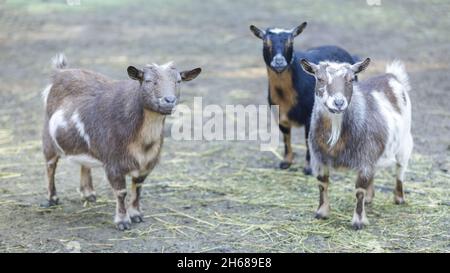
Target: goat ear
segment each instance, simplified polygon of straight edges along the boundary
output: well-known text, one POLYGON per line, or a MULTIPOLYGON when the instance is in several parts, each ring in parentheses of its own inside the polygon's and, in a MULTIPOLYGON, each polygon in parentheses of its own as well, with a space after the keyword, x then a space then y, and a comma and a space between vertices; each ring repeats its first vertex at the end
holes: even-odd
POLYGON ((298 36, 301 32, 302 33, 306 26, 307 26, 307 22, 303 22, 302 24, 296 27, 291 30, 293 37, 294 37, 298 36))
POLYGON ((367 58, 363 61, 359 62, 352 65, 352 69, 354 72, 356 74, 363 71, 367 68, 370 63, 371 59, 369 58, 367 58))
POLYGON ((309 62, 305 59, 302 59, 300 62, 301 65, 304 71, 314 76, 315 74, 318 70, 318 66, 314 64, 309 62))
POLYGON ((129 66, 127 69, 128 74, 131 79, 141 81, 143 80, 144 73, 143 71, 138 69, 133 66, 129 66))
POLYGON ((184 71, 180 73, 181 79, 184 81, 189 81, 195 79, 201 72, 202 71, 201 68, 195 68, 195 69, 187 71, 184 71))
POLYGON ((250 29, 252 32, 257 38, 264 39, 265 31, 261 30, 255 26, 251 24, 250 29))

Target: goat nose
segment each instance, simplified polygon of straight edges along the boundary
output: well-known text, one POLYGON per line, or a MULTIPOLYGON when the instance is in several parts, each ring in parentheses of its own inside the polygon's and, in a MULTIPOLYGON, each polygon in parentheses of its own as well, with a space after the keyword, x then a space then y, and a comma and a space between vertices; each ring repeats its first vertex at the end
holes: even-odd
POLYGON ((276 58, 275 61, 275 63, 279 65, 283 64, 283 59, 281 58, 276 58))
POLYGON ((175 103, 176 99, 176 97, 174 96, 165 96, 164 99, 165 102, 168 103, 172 104, 175 103))
POLYGON ((334 103, 337 108, 341 108, 344 104, 344 102, 345 102, 343 98, 338 98, 340 99, 336 99, 335 98, 334 103))

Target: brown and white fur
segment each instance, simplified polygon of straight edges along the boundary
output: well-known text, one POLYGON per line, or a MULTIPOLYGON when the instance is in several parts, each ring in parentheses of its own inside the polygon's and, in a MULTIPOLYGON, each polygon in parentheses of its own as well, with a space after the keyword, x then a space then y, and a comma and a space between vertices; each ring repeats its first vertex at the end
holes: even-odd
POLYGON ((311 175, 310 160, 310 156, 308 140, 312 110, 314 102, 314 94, 315 78, 304 72, 300 64, 300 60, 304 58, 314 62, 327 60, 329 61, 354 63, 354 59, 348 52, 341 48, 334 46, 323 46, 311 48, 305 51, 294 50, 294 39, 301 34, 308 24, 305 22, 290 30, 278 28, 268 28, 264 31, 253 25, 249 28, 255 36, 263 41, 263 57, 266 65, 268 76, 268 99, 269 105, 278 106, 278 111, 273 112, 279 119, 279 129, 283 134, 284 148, 284 159, 279 165, 281 169, 286 169, 290 167, 293 162, 294 154, 291 143, 291 128, 304 126, 305 132, 306 151, 303 172, 307 175, 311 175))
POLYGON ((329 168, 348 168, 358 171, 358 177, 356 183, 356 205, 352 221, 353 227, 359 229, 368 224, 364 205, 372 201, 374 194, 373 178, 377 167, 389 166, 395 163, 397 168, 396 186, 394 192, 394 200, 396 204, 404 204, 404 193, 403 188, 404 176, 413 147, 413 141, 411 133, 411 105, 409 95, 410 85, 403 63, 395 61, 387 66, 386 73, 358 83, 354 82, 356 74, 366 69, 370 62, 370 59, 354 64, 323 62, 316 65, 305 60, 300 61, 304 70, 316 77, 315 102, 313 109, 310 134, 311 163, 313 172, 318 178, 320 195, 319 207, 316 213, 316 218, 328 218, 330 207, 328 198, 329 168))
POLYGON ((50 206, 58 204, 55 185, 55 172, 59 158, 65 158, 81 165, 80 191, 84 199, 91 202, 96 200, 91 174, 91 168, 100 167, 104 168, 108 180, 113 188, 117 204, 114 222, 119 230, 129 229, 131 221, 140 223, 143 219, 139 201, 142 183, 158 162, 163 142, 163 128, 166 115, 171 113, 177 102, 177 91, 181 82, 192 80, 201 72, 200 68, 179 73, 172 63, 160 66, 155 64, 145 66, 142 70, 131 66, 127 68, 129 80, 116 81, 98 73, 82 69, 66 69, 67 62, 63 54, 59 54, 53 60, 55 70, 52 76, 52 83, 44 90, 43 95, 46 110, 43 134, 43 150, 46 162, 48 181, 48 201, 44 206, 50 206), (130 205, 126 208, 125 199, 127 194, 125 178, 129 174, 132 178, 130 205))

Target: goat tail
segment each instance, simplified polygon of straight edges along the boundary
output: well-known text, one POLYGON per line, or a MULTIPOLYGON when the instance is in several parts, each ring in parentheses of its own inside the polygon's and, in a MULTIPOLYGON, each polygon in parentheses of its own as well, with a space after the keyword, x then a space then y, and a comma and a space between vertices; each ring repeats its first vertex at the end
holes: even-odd
MULTIPOLYGON (((67 60, 64 54, 62 53, 58 53, 53 57, 51 61, 52 63, 52 67, 54 70, 58 70, 62 69, 67 68, 67 60)), ((42 91, 41 95, 45 106, 47 105, 47 102, 49 94, 52 88, 52 84, 50 84, 46 86, 46 88, 42 91)))
POLYGON ((387 65, 386 68, 386 73, 393 74, 401 85, 404 86, 405 90, 408 91, 410 90, 410 86, 409 77, 406 71, 404 63, 399 60, 394 60, 394 61, 387 65))
POLYGON ((62 53, 57 53, 52 59, 52 65, 54 69, 62 69, 67 68, 67 60, 64 54, 62 53))

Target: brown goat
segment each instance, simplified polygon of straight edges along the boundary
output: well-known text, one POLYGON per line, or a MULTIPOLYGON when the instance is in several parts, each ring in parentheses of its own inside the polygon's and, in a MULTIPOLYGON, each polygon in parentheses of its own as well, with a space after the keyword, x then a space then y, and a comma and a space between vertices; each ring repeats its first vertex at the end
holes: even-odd
POLYGON ((193 80, 202 70, 198 68, 188 71, 178 72, 172 63, 160 66, 155 64, 145 66, 142 70, 130 66, 127 70, 131 80, 115 81, 98 73, 82 69, 66 69, 67 62, 63 54, 58 54, 53 61, 55 71, 52 77, 52 83, 43 92, 44 101, 46 108, 43 135, 43 150, 47 164, 48 188, 48 201, 44 206, 50 206, 58 204, 55 186, 55 171, 59 158, 64 157, 81 165, 80 191, 84 199, 94 203, 96 199, 91 176, 91 168, 103 166, 107 178, 113 188, 117 204, 114 222, 119 230, 129 229, 131 222, 141 222, 143 218, 139 203, 141 186, 147 176, 157 164, 163 142, 163 128, 166 115, 170 115, 177 102, 176 94, 181 81, 193 80), (126 187, 126 175, 132 176, 131 197, 129 208, 125 207, 126 187))

